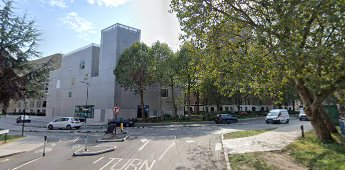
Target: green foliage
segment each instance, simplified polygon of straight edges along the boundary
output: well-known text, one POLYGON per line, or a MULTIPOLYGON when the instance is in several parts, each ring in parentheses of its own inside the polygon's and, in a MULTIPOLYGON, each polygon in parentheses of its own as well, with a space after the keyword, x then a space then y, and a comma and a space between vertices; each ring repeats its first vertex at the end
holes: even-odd
POLYGON ((125 88, 134 91, 134 93, 138 93, 141 91, 146 90, 147 86, 148 86, 154 83, 153 64, 154 59, 150 53, 150 49, 147 45, 143 43, 138 42, 135 43, 129 48, 124 51, 120 57, 119 61, 114 71, 116 78, 120 85, 125 88))
POLYGON ((50 68, 50 62, 38 66, 31 63, 27 60, 40 57, 39 53, 36 49, 40 33, 35 27, 35 21, 28 19, 26 15, 22 16, 17 16, 13 11, 13 1, 7 0, 3 0, 0 4, 0 74, 0 103, 3 104, 3 108, 5 111, 11 99, 21 99, 27 96, 39 95, 39 93, 43 88, 42 82, 46 80, 48 72, 50 68))
POLYGON ((331 140, 330 131, 334 128, 322 111, 321 103, 334 92, 345 87, 345 40, 345 1, 287 1, 283 0, 269 1, 235 0, 231 1, 223 0, 218 1, 198 0, 172 0, 171 5, 172 11, 176 13, 182 29, 185 33, 184 40, 191 42, 201 55, 199 60, 205 68, 199 73, 214 79, 219 90, 224 95, 231 96, 238 92, 251 94, 257 96, 261 94, 268 95, 276 99, 283 100, 284 90, 288 84, 295 86, 300 97, 305 107, 309 107, 305 113, 312 118, 311 121, 320 139, 324 141, 331 140))

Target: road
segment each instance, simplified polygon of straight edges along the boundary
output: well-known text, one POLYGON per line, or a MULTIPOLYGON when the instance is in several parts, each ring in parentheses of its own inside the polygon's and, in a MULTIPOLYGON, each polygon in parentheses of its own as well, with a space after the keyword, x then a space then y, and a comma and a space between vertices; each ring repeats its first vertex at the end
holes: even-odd
POLYGON ((29 153, 25 153, 0 159, 0 169, 21 169, 30 170, 47 169, 51 170, 66 169, 114 170, 147 169, 160 170, 181 169, 226 169, 225 159, 221 143, 221 134, 223 133, 249 129, 260 129, 284 126, 289 126, 300 122, 294 117, 289 124, 265 124, 263 120, 254 120, 236 124, 224 125, 203 125, 175 126, 135 128, 127 128, 126 130, 130 136, 123 142, 113 142, 96 144, 96 140, 104 134, 100 133, 91 133, 87 134, 77 133, 39 132, 26 132, 27 135, 34 135, 42 137, 46 135, 48 139, 46 156, 42 158, 42 148, 39 148, 29 153), (90 146, 113 147, 118 147, 115 151, 94 156, 72 157, 73 152, 84 148, 85 135, 88 135, 88 142, 90 146))

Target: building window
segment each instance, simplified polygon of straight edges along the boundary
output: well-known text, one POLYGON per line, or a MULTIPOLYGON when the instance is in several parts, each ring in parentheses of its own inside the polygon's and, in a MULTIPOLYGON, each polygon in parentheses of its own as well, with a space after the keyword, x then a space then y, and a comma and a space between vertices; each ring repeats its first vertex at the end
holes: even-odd
POLYGON ((41 106, 41 101, 37 101, 37 108, 40 108, 41 106))
POLYGON ((46 110, 44 109, 42 109, 42 113, 46 113, 46 110))
POLYGON ((70 97, 72 97, 72 92, 70 91, 68 95, 70 97))
POLYGON ((80 62, 80 69, 84 69, 85 67, 85 62, 86 61, 82 60, 80 62))
POLYGON ((266 107, 266 111, 269 111, 268 107, 266 107))
POLYGON ((40 113, 40 109, 37 109, 37 113, 40 113))
POLYGON ((225 107, 225 111, 229 111, 229 108, 227 107, 225 107))
POLYGON ((261 111, 264 111, 264 107, 261 107, 261 111))
POLYGON ((34 108, 34 101, 30 101, 30 108, 34 108))
POLYGON ((220 111, 223 111, 223 107, 220 107, 220 111))
POLYGON ((211 112, 215 111, 214 110, 214 107, 211 107, 211 112))
POLYGON ((44 100, 42 106, 43 107, 45 108, 47 104, 46 100, 45 102, 44 100))
POLYGON ((246 112, 248 110, 246 106, 245 109, 246 112))
POLYGON ((233 107, 230 107, 230 111, 232 112, 233 111, 233 107))
POLYGON ((163 88, 162 90, 161 88, 161 97, 168 97, 168 89, 167 88, 163 88))

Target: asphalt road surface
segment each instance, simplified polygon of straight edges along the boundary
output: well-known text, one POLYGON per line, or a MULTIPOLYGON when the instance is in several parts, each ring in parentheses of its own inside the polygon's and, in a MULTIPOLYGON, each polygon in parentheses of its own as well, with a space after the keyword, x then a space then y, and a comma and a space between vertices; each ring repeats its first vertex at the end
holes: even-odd
POLYGON ((46 156, 42 157, 43 148, 39 148, 30 152, 4 158, 0 158, 0 170, 14 169, 39 170, 70 170, 78 169, 93 170, 143 170, 147 169, 158 170, 167 170, 174 169, 178 170, 189 169, 226 169, 226 165, 223 151, 221 143, 221 134, 223 133, 249 129, 260 129, 284 126, 290 126, 300 121, 295 118, 291 118, 290 124, 271 124, 267 125, 263 120, 255 120, 242 123, 226 125, 207 125, 185 126, 170 126, 155 128, 127 128, 126 130, 130 136, 123 142, 96 143, 97 139, 104 135, 101 133, 91 133, 87 134, 75 133, 39 132, 26 132, 26 134, 31 135, 41 136, 43 141, 43 136, 48 136, 48 142, 46 146, 46 156), (84 156, 74 157, 72 153, 84 148, 85 138, 86 134, 88 139, 88 147, 118 147, 115 151, 93 156, 84 156))

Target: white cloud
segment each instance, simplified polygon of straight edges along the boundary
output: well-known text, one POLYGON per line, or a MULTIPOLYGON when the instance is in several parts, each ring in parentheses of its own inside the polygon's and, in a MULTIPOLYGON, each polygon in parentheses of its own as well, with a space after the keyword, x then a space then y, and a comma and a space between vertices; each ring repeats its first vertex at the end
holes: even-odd
POLYGON ((96 33, 95 32, 93 23, 89 21, 84 18, 79 16, 76 12, 70 12, 66 17, 62 18, 62 21, 71 29, 79 33, 78 37, 85 40, 90 41, 89 38, 90 34, 96 33))
POLYGON ((62 8, 66 8, 67 7, 64 1, 65 0, 50 0, 49 4, 52 6, 54 6, 62 8))
POLYGON ((88 3, 92 5, 97 4, 99 6, 104 6, 102 5, 109 7, 107 6, 111 6, 116 7, 124 4, 132 0, 88 0, 88 3))

